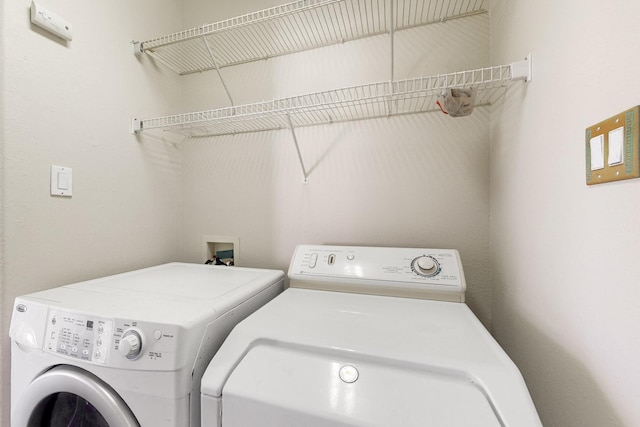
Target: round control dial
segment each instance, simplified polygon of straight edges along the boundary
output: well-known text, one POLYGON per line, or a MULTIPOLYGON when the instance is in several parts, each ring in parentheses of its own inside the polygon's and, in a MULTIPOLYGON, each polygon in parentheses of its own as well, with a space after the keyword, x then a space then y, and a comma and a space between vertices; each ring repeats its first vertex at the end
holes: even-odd
POLYGON ((431 256, 424 255, 414 259, 411 264, 412 270, 416 273, 421 276, 430 277, 437 275, 440 271, 440 266, 436 259, 431 256))
POLYGON ((137 358, 140 356, 142 348, 142 338, 139 332, 134 330, 126 330, 120 340, 118 349, 119 353, 127 358, 132 360, 137 358))

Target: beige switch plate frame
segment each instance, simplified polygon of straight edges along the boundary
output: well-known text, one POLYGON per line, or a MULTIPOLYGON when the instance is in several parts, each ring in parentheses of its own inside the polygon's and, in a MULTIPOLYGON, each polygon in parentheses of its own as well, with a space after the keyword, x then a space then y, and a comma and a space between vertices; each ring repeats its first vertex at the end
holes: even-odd
POLYGON ((592 185, 640 177, 640 158, 639 154, 640 144, 640 106, 636 106, 594 125, 586 128, 585 140, 586 164, 586 185, 592 185), (624 127, 623 136, 623 164, 609 166, 607 159, 609 155, 609 132, 619 128, 624 127), (590 143, 591 139, 600 135, 604 135, 604 169, 591 170, 591 150, 590 143))

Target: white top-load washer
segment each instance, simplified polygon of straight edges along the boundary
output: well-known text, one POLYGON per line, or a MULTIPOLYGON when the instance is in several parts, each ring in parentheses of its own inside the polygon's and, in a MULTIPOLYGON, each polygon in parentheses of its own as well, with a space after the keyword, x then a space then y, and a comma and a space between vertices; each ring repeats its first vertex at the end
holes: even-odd
POLYGON ((11 323, 11 411, 12 427, 37 426, 78 426, 83 425, 121 427, 183 427, 200 425, 200 380, 213 355, 235 324, 283 291, 284 275, 282 271, 177 263, 163 265, 42 291, 16 298, 11 323))
POLYGON ((511 360, 464 303, 465 280, 458 252, 454 250, 316 246, 298 246, 293 256, 289 271, 291 287, 236 326, 209 365, 202 379, 202 427, 353 427, 357 426, 378 427, 540 427, 541 423, 520 372, 511 360))

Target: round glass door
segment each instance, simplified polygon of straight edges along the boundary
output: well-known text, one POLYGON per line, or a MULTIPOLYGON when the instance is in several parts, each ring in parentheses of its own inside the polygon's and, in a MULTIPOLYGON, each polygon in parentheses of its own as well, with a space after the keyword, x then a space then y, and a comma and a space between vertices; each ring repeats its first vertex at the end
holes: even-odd
POLYGON ((105 427, 109 427, 108 423, 98 410, 88 401, 82 397, 71 393, 63 392, 48 396, 37 405, 29 418, 28 426, 59 427, 81 427, 86 426, 105 427))
POLYGON ((92 374, 79 368, 71 366, 57 366, 46 372, 34 380, 19 397, 12 413, 12 427, 140 427, 135 417, 120 396, 109 386, 92 374))

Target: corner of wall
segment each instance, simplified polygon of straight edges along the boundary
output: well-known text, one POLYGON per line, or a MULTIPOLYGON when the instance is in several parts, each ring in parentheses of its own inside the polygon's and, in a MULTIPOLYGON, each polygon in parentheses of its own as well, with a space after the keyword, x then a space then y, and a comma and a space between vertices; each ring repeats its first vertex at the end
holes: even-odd
MULTIPOLYGON (((4 95, 4 43, 5 39, 4 30, 4 0, 0 0, 0 58, 3 58, 0 62, 0 306, 3 306, 4 296, 4 266, 5 262, 4 243, 4 197, 4 171, 5 167, 4 162, 4 95)), ((0 369, 0 399, 0 425, 8 425, 8 406, 9 399, 7 398, 8 388, 5 384, 8 384, 8 379, 4 377, 6 372, 4 369, 0 369)), ((0 365, 4 365, 5 356, 7 356, 4 345, 0 345, 0 365)), ((0 330, 5 331, 5 324, 1 315, 0 318, 0 330)))

